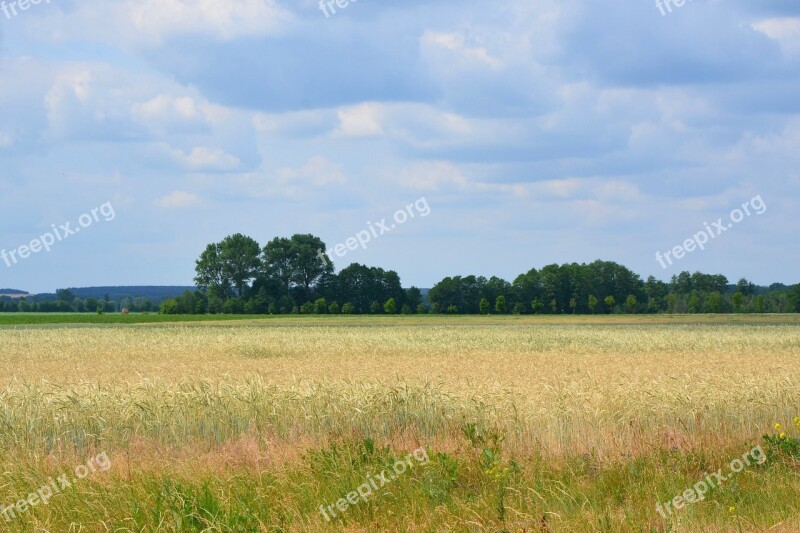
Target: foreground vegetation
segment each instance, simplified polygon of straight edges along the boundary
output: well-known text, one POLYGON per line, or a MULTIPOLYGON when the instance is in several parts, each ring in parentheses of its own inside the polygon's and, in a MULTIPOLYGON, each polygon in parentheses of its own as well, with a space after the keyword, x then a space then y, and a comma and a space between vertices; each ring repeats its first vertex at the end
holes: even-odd
POLYGON ((254 320, 241 322, 0 329, 0 472, 0 504, 9 505, 102 450, 107 452, 113 467, 74 484, 69 490, 1 525, 23 531, 66 531, 80 524, 84 531, 624 531, 795 531, 800 525, 794 418, 800 411, 800 382, 793 378, 800 349, 800 329, 794 315, 782 317, 710 318, 706 324, 668 317, 590 317, 572 321, 564 317, 419 317, 399 318, 338 317, 254 320), (655 508, 760 444, 770 457, 764 464, 749 466, 700 500, 664 518, 655 508), (327 523, 318 506, 335 502, 419 446, 431 458, 327 523))

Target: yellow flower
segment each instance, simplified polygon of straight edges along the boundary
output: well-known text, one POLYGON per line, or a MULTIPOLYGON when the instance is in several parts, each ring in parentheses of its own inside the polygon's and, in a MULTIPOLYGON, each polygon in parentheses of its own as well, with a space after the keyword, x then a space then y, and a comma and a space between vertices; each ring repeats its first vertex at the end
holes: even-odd
POLYGON ((732 513, 734 513, 736 509, 735 506, 730 506, 729 508, 729 512, 732 513))
POLYGON ((785 439, 786 438, 786 434, 787 433, 783 432, 778 436, 782 439, 785 439))
POLYGON ((774 426, 774 429, 777 431, 781 429, 781 424, 776 422, 774 426))

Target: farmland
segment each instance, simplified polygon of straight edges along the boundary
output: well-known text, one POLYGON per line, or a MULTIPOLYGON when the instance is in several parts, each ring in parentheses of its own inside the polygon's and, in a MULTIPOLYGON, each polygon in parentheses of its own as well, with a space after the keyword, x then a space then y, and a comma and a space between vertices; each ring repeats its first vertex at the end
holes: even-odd
POLYGON ((800 523, 800 484, 794 459, 761 440, 780 421, 788 443, 797 433, 791 421, 800 413, 800 382, 796 378, 800 351, 800 321, 796 315, 690 317, 658 315, 583 317, 305 317, 157 323, 19 324, 0 326, 0 505, 12 505, 57 475, 104 451, 112 461, 109 471, 95 474, 0 526, 25 531, 66 531, 79 524, 82 531, 545 531, 677 531, 796 530, 800 523), (699 501, 663 517, 655 509, 758 444, 770 453, 766 463, 749 466, 699 501), (318 508, 347 496, 372 475, 421 446, 430 458, 328 522, 318 508))

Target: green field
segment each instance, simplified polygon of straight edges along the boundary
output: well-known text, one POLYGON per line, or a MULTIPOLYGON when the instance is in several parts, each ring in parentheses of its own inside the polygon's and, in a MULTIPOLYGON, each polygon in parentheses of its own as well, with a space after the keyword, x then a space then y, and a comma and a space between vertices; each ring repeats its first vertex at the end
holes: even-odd
POLYGON ((75 481, 42 504, 28 505, 0 525, 10 531, 507 531, 797 531, 800 527, 799 431, 792 420, 800 413, 800 382, 795 378, 800 350, 800 322, 797 315, 524 317, 412 316, 235 317, 237 321, 196 320, 146 324, 168 318, 157 315, 16 315, 0 331, 0 505, 11 506, 68 472, 75 481), (722 468, 729 478, 709 488, 703 499, 662 514, 656 509, 722 468), (356 499, 357 489, 383 471, 396 478, 356 499), (765 453, 735 474, 727 471, 732 462, 758 447, 765 453), (71 474, 76 467, 105 465, 109 468, 96 468, 82 480, 71 474), (403 473, 392 473, 399 459, 408 465, 403 473), (408 459, 422 449, 427 460, 408 459), (44 317, 66 323, 35 322, 44 317))
POLYGON ((204 315, 167 315, 140 313, 133 313, 125 315, 117 313, 99 315, 95 313, 0 313, 0 326, 62 324, 126 324, 149 323, 198 322, 211 320, 216 321, 241 320, 251 319, 254 317, 243 315, 214 315, 213 317, 204 315))

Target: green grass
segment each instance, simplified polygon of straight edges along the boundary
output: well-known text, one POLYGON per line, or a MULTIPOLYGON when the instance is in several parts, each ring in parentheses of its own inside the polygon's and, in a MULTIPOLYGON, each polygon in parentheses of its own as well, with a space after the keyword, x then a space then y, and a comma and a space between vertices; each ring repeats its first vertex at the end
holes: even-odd
MULTIPOLYGON (((795 464, 780 457, 747 468, 706 494, 705 498, 661 518, 655 509, 656 503, 672 499, 753 444, 747 443, 736 449, 680 453, 658 452, 629 461, 603 461, 590 456, 554 461, 535 453, 507 458, 501 448, 485 443, 471 443, 465 439, 457 452, 426 449, 430 462, 417 464, 400 475, 328 522, 318 507, 332 505, 383 470, 391 475, 391 465, 411 450, 393 450, 372 441, 347 441, 308 450, 293 463, 253 469, 234 466, 194 470, 189 474, 154 456, 110 458, 119 462, 107 473, 97 472, 53 498, 47 506, 37 506, 14 521, 14 531, 67 531, 70 524, 81 524, 85 531, 253 532, 262 531, 588 531, 613 532, 765 530, 777 524, 797 525, 800 485, 795 464)), ((72 465, 19 464, 2 461, 3 473, 0 497, 6 503, 47 483, 47 478, 69 470, 72 465)))
MULTIPOLYGON (((0 313, 0 326, 35 325, 66 324, 136 324, 159 323, 202 322, 211 320, 216 321, 246 320, 255 318, 254 316, 240 315, 167 315, 139 313, 133 313, 126 315, 115 313, 99 315, 95 313, 0 313)), ((266 318, 262 314, 259 318, 266 318)))
POLYGON ((256 315, 162 315, 155 313, 133 313, 126 315, 115 313, 99 315, 95 313, 0 313, 0 326, 93 324, 97 325, 179 323, 206 323, 236 321, 248 321, 258 325, 268 321, 279 324, 369 325, 460 324, 466 325, 561 324, 782 324, 800 325, 800 313, 792 314, 711 314, 677 315, 660 314, 654 315, 502 315, 479 316, 475 315, 256 315))

